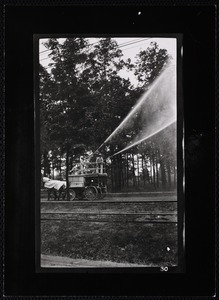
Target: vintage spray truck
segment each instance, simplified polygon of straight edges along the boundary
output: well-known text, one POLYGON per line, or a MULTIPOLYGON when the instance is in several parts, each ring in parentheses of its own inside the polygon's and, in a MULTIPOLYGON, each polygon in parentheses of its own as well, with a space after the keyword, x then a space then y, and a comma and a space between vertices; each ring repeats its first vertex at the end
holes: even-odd
POLYGON ((98 162, 93 163, 89 162, 88 166, 81 165, 78 170, 76 167, 68 177, 69 179, 69 188, 70 202, 76 198, 81 199, 93 200, 98 199, 103 199, 107 192, 107 176, 105 163, 103 162, 98 163, 98 162))

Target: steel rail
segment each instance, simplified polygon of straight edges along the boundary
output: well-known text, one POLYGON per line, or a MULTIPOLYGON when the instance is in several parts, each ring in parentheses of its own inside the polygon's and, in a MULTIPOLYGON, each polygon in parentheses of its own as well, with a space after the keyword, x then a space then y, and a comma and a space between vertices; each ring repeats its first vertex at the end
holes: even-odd
POLYGON ((133 203, 131 204, 140 203, 158 202, 177 202, 177 200, 154 200, 155 199, 151 200, 116 200, 100 200, 88 201, 90 200, 83 201, 85 200, 68 201, 56 200, 58 201, 50 200, 51 201, 45 200, 41 200, 41 203, 52 203, 67 204, 71 203, 82 204, 91 204, 98 203, 96 204, 111 203, 133 203))
MULTIPOLYGON (((177 221, 117 221, 113 220, 115 221, 96 220, 86 220, 86 222, 98 223, 131 223, 136 224, 140 223, 149 224, 161 224, 172 223, 177 224, 177 221)), ((46 219, 41 219, 41 221, 56 221, 79 222, 85 222, 84 220, 67 219, 57 218, 44 218, 46 219)))
POLYGON ((41 215, 46 214, 63 214, 80 215, 96 215, 100 216, 103 215, 151 215, 155 216, 160 215, 177 215, 177 213, 163 213, 165 212, 157 213, 145 213, 141 212, 137 213, 106 213, 98 213, 82 212, 41 212, 41 215))

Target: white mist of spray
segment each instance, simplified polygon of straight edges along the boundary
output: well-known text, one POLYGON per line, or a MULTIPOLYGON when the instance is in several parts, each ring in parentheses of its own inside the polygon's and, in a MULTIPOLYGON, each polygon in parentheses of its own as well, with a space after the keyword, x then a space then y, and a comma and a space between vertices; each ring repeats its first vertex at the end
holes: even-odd
POLYGON ((173 66, 168 66, 159 76, 151 85, 147 91, 141 96, 137 103, 125 118, 120 124, 99 147, 98 150, 105 144, 115 136, 119 133, 126 127, 129 125, 129 121, 134 117, 135 117, 135 113, 136 113, 140 110, 142 106, 145 102, 149 96, 149 95, 153 93, 154 90, 159 86, 161 81, 165 78, 166 74, 169 70, 171 68, 172 70, 173 66))
POLYGON ((171 120, 170 122, 166 124, 167 125, 161 128, 156 131, 155 131, 149 135, 146 136, 135 142, 123 149, 117 152, 110 157, 112 157, 118 154, 122 153, 135 146, 136 146, 147 139, 148 139, 160 132, 166 128, 174 123, 175 121, 172 122, 171 120))
POLYGON ((118 136, 120 132, 129 127, 133 126, 133 121, 135 122, 137 115, 138 117, 138 124, 135 124, 136 137, 132 140, 131 144, 127 145, 124 149, 114 154, 115 155, 129 149, 134 146, 151 137, 157 133, 161 131, 176 121, 176 69, 174 65, 169 65, 159 76, 151 85, 147 91, 141 96, 139 100, 135 106, 126 117, 114 131, 110 135, 98 149, 98 150, 105 144, 110 141, 113 137, 118 136))
POLYGON ((163 76, 160 77, 158 83, 155 88, 148 93, 146 101, 142 105, 139 114, 140 119, 137 126, 139 126, 139 130, 136 130, 137 135, 132 142, 133 144, 140 140, 144 140, 149 137, 155 134, 155 132, 159 132, 171 124, 176 121, 176 76, 174 67, 169 67, 164 71, 163 76))

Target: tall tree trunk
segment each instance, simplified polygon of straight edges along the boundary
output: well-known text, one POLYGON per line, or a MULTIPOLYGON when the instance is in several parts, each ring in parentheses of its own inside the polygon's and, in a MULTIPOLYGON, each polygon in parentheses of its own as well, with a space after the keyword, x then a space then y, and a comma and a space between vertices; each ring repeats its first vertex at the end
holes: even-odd
POLYGON ((70 199, 69 188, 69 181, 68 177, 69 171, 69 145, 67 145, 66 154, 66 180, 67 196, 67 201, 71 200, 70 199))
POLYGON ((117 174, 118 176, 117 167, 117 157, 115 157, 114 160, 115 165, 114 166, 114 186, 116 192, 117 190, 118 182, 118 178, 117 174))
POLYGON ((138 188, 139 186, 139 158, 137 153, 137 178, 138 188))
POLYGON ((162 186, 165 190, 167 182, 166 175, 165 166, 163 161, 161 158, 160 162, 161 176, 162 186))
POLYGON ((152 164, 152 160, 151 155, 149 159, 150 161, 150 183, 152 186, 153 182, 153 177, 152 164))
POLYGON ((129 156, 127 152, 126 157, 126 186, 128 189, 129 183, 129 156))
POLYGON ((112 159, 111 168, 111 188, 113 192, 114 190, 114 173, 113 170, 114 172, 113 167, 113 161, 112 159))
POLYGON ((117 155, 114 159, 114 164, 115 162, 114 169, 114 183, 115 191, 119 190, 118 189, 118 163, 117 158, 118 160, 117 155))
POLYGON ((161 155, 159 148, 158 150, 158 154, 160 166, 160 170, 161 178, 162 188, 164 188, 165 190, 167 181, 166 176, 166 172, 165 168, 164 159, 161 155))
POLYGON ((153 171, 153 183, 155 189, 156 187, 156 178, 155 165, 154 156, 154 152, 152 156, 153 171))
POLYGON ((124 187, 124 169, 123 164, 124 166, 123 160, 123 156, 121 153, 121 165, 120 163, 121 171, 121 186, 124 187))
POLYGON ((157 184, 157 188, 159 188, 159 176, 158 163, 158 151, 156 151, 156 170, 157 184))
POLYGON ((120 155, 116 155, 118 156, 117 159, 117 167, 118 181, 118 191, 121 191, 121 153, 120 155))
POLYGON ((50 173, 50 168, 48 156, 48 152, 46 151, 44 151, 43 156, 43 163, 44 173, 44 177, 48 176, 50 173))
POLYGON ((52 171, 51 175, 53 180, 55 179, 55 174, 54 173, 55 167, 54 160, 54 156, 52 156, 50 161, 51 163, 51 173, 52 171))
POLYGON ((168 180, 168 185, 171 189, 171 170, 170 163, 168 160, 167 164, 167 168, 168 180))
POLYGON ((132 171, 133 183, 133 187, 137 186, 136 185, 135 170, 135 168, 134 155, 132 152, 132 171))
POLYGON ((142 167, 143 181, 143 185, 145 188, 146 180, 146 168, 145 161, 145 157, 142 153, 142 167))
POLYGON ((62 157, 60 153, 59 167, 60 179, 62 175, 62 157))
POLYGON ((176 166, 174 162, 174 188, 176 188, 176 180, 177 182, 176 177, 176 166))

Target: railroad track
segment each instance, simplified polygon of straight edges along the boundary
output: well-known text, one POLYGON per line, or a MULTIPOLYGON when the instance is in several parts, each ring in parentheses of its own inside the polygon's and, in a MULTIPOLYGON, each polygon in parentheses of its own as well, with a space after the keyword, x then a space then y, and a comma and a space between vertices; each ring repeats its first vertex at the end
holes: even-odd
POLYGON ((76 198, 77 199, 72 201, 62 200, 56 201, 52 200, 48 201, 47 198, 47 194, 42 194, 41 192, 41 203, 93 203, 105 203, 124 202, 122 203, 134 202, 138 203, 145 202, 175 202, 177 201, 177 197, 176 193, 170 192, 160 193, 162 192, 155 192, 151 193, 147 192, 149 193, 131 193, 127 194, 123 193, 111 194, 107 194, 105 198, 101 200, 98 199, 90 201, 86 199, 82 199, 80 200, 76 198))
POLYGON ((68 202, 64 201, 60 202, 56 201, 49 201, 41 203, 41 221, 58 221, 81 222, 96 222, 141 223, 177 223, 177 202, 172 200, 166 201, 161 200, 159 201, 151 201, 140 199, 137 201, 126 200, 118 201, 109 200, 93 201, 78 201, 68 202))
POLYGON ((42 200, 41 203, 48 203, 65 204, 71 204, 69 203, 76 204, 86 204, 105 203, 137 203, 154 202, 177 202, 177 200, 149 200, 151 199, 145 200, 118 200, 112 199, 114 200, 92 200, 94 201, 83 200, 65 201, 61 200, 57 201, 59 200, 54 201, 52 200, 48 201, 46 200, 42 200))

